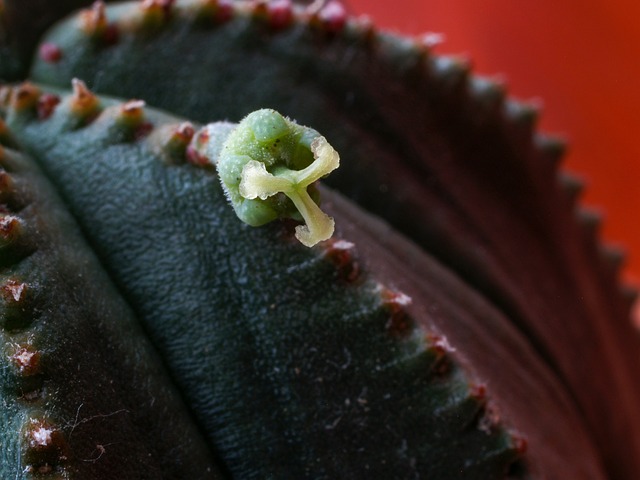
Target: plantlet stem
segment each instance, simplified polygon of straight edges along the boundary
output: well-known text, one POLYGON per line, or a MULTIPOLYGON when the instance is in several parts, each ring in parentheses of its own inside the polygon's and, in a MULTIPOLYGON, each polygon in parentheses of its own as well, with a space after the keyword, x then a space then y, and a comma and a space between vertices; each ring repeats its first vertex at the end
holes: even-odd
POLYGON ((330 238, 334 230, 334 223, 333 219, 320 210, 307 191, 307 186, 339 167, 339 155, 329 144, 324 137, 318 137, 311 142, 311 149, 314 155, 314 162, 302 170, 297 171, 282 167, 275 169, 273 175, 267 171, 264 163, 252 160, 243 167, 239 189, 241 196, 247 199, 259 198, 263 200, 280 192, 284 193, 293 203, 305 221, 306 225, 296 227, 296 237, 304 245, 310 247, 320 242, 330 238))

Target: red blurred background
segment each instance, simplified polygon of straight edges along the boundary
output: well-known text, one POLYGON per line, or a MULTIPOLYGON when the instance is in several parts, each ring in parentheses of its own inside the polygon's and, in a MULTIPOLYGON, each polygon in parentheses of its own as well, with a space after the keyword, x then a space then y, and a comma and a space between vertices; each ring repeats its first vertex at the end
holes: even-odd
POLYGON ((354 14, 367 14, 379 27, 411 35, 433 32, 444 34, 445 42, 436 48, 437 53, 463 54, 471 58, 476 72, 485 75, 499 75, 506 80, 511 95, 523 99, 540 99, 543 106, 540 130, 561 134, 569 140, 571 146, 563 168, 580 174, 588 182, 582 204, 598 207, 605 215, 603 235, 607 241, 624 246, 629 254, 625 276, 637 282, 640 278, 640 229, 638 212, 640 205, 640 2, 636 0, 566 0, 562 2, 509 0, 346 0, 354 14))

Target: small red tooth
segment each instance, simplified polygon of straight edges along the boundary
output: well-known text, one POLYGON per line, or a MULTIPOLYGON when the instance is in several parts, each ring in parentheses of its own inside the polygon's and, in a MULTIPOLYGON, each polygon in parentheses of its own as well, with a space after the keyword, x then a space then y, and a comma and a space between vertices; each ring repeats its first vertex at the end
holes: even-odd
POLYGON ((23 458, 26 466, 25 471, 29 471, 33 473, 52 473, 55 467, 62 465, 69 459, 69 447, 62 431, 54 423, 47 419, 43 418, 30 418, 26 423, 24 430, 24 445, 23 458))
POLYGON ((354 244, 345 240, 336 240, 332 239, 323 243, 324 249, 324 256, 330 260, 335 266, 339 278, 349 283, 353 283, 358 279, 360 271, 359 264, 354 258, 354 244))
POLYGON ((105 5, 103 1, 97 1, 89 8, 81 11, 78 16, 80 27, 86 34, 94 40, 106 46, 112 45, 116 43, 118 39, 118 29, 116 25, 108 22, 105 10, 105 5))
POLYGON ((144 100, 131 100, 126 102, 122 105, 121 110, 125 115, 130 116, 137 116, 142 114, 145 104, 144 100))
POLYGON ((22 226, 21 222, 19 218, 13 215, 0 215, 0 247, 8 245, 14 242, 18 237, 22 231, 22 226))
POLYGON ((55 63, 59 62, 62 58, 62 50, 54 43, 47 42, 42 44, 39 50, 39 57, 44 61, 48 63, 55 63))
POLYGON ((528 449, 528 444, 527 439, 517 434, 512 433, 511 438, 515 451, 520 455, 524 455, 528 449))
POLYGON ((129 129, 133 134, 134 139, 139 139, 148 135, 153 129, 153 125, 145 120, 144 110, 145 102, 141 100, 131 100, 122 104, 120 107, 119 115, 117 119, 118 124, 126 129, 129 129))
POLYGON ((445 336, 441 335, 434 334, 430 334, 427 336, 427 340, 432 347, 440 351, 443 355, 446 354, 455 352, 457 350, 451 346, 448 340, 445 336))
POLYGON ((339 33, 344 27, 347 20, 347 13, 342 3, 334 0, 329 2, 323 7, 322 7, 318 13, 318 18, 326 31, 330 33, 339 33))
POLYGON ((8 278, 0 286, 0 308, 2 313, 0 315, 0 325, 4 330, 9 331, 23 330, 28 327, 34 321, 33 306, 33 293, 30 285, 13 278, 8 278))
POLYGON ((95 98, 95 95, 91 92, 83 81, 73 77, 72 82, 73 96, 74 101, 82 104, 87 103, 91 99, 95 98))
POLYGON ((470 387, 470 395, 474 398, 481 402, 483 402, 486 398, 486 386, 483 384, 471 384, 470 387))
POLYGON ((232 0, 218 0, 217 5, 215 16, 215 21, 222 23, 228 21, 233 17, 233 13, 234 9, 233 2, 232 0))
POLYGON ((10 103, 13 109, 17 111, 23 111, 36 108, 39 98, 41 94, 40 90, 29 82, 25 82, 12 90, 11 93, 10 103))
POLYGON ((188 162, 194 165, 202 167, 208 167, 212 165, 211 160, 200 152, 209 141, 209 134, 206 128, 203 128, 196 132, 186 150, 186 157, 188 162))
POLYGON ((195 130, 193 126, 190 122, 184 122, 171 130, 168 138, 162 147, 165 153, 171 161, 181 163, 187 160, 189 153, 187 149, 195 134, 195 130))
POLYGON ((5 302, 10 306, 20 306, 25 300, 28 294, 29 289, 27 284, 14 279, 10 279, 0 286, 0 293, 4 298, 5 302))
POLYGON ((72 86, 73 92, 70 100, 69 107, 73 115, 85 121, 90 121, 98 115, 100 108, 100 103, 98 98, 89 90, 84 82, 75 78, 72 81, 72 86))
POLYGON ((200 7, 198 17, 201 21, 207 22, 212 20, 218 23, 223 23, 231 19, 233 15, 234 8, 232 0, 200 0, 200 7))
POLYGON ((361 15, 354 20, 354 25, 356 26, 357 30, 361 32, 362 37, 365 41, 370 46, 375 38, 376 32, 376 28, 374 23, 372 19, 365 15, 361 15))
POLYGON ((107 27, 107 19, 105 11, 105 5, 103 1, 97 0, 99 1, 94 2, 91 7, 80 12, 79 17, 80 25, 83 31, 89 35, 96 37, 101 36, 105 31, 107 27))
POLYGON ((163 23, 168 20, 171 15, 174 2, 174 0, 141 0, 140 6, 143 12, 143 22, 148 25, 158 25, 163 23))
POLYGON ((407 295, 403 293, 390 290, 386 288, 382 290, 381 295, 383 302, 383 306, 390 316, 385 326, 388 332, 394 335, 402 336, 407 334, 412 328, 412 321, 405 309, 412 303, 412 299, 407 295))
POLYGON ((193 126, 190 122, 184 122, 178 126, 174 133, 176 138, 185 143, 189 143, 195 134, 195 130, 193 126))
POLYGON ((267 3, 267 15, 270 26, 275 29, 283 29, 291 25, 293 18, 292 4, 290 0, 274 0, 267 3))
POLYGON ((60 97, 56 95, 48 93, 45 93, 39 98, 37 107, 38 117, 40 120, 44 120, 50 117, 55 109, 55 108, 60 102, 60 97))
POLYGON ((187 157, 188 154, 187 149, 195 134, 195 129, 190 122, 184 122, 178 125, 164 126, 159 128, 151 139, 151 143, 157 148, 159 148, 166 162, 170 164, 181 164, 188 160, 187 157))
POLYGON ((40 352, 30 345, 17 345, 14 353, 10 357, 10 359, 18 371, 21 376, 33 376, 41 372, 40 356, 41 358, 40 352))
POLYGON ((32 448, 45 447, 49 446, 52 442, 52 436, 55 430, 48 422, 31 418, 27 430, 27 436, 28 446, 32 448))
POLYGON ((385 288, 381 294, 386 306, 387 305, 393 310, 401 310, 410 305, 411 305, 412 301, 411 297, 401 292, 396 292, 385 288))
POLYGON ((267 13, 267 0, 253 0, 250 5, 254 17, 265 18, 267 13))

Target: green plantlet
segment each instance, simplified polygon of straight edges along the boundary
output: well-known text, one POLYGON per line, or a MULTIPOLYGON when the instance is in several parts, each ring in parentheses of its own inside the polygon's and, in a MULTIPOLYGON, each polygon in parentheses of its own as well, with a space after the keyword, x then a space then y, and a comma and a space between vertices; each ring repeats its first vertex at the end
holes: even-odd
POLYGON ((314 130, 295 124, 273 110, 259 110, 248 115, 228 137, 215 164, 225 191, 239 218, 249 225, 259 226, 278 218, 302 218, 307 225, 296 227, 296 236, 300 242, 309 247, 330 238, 334 229, 334 221, 320 210, 312 196, 318 197, 313 183, 339 167, 339 156, 323 137, 314 130), (290 201, 286 201, 278 194, 284 194, 290 201), (309 193, 307 188, 313 188, 313 193, 309 193))

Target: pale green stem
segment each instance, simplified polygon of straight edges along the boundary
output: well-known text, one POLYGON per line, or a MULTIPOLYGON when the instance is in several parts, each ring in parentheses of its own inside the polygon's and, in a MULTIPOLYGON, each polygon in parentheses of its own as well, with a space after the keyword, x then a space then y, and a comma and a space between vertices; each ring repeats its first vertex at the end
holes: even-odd
POLYGON ((275 175, 268 172, 264 164, 253 160, 249 161, 243 168, 239 188, 240 195, 247 199, 259 198, 263 200, 277 193, 281 192, 290 198, 304 219, 306 225, 296 227, 296 238, 306 246, 310 247, 321 241, 329 239, 333 233, 334 227, 333 219, 322 212, 307 192, 306 187, 335 169, 339 166, 339 156, 323 137, 317 137, 310 145, 315 158, 314 162, 304 169, 299 171, 290 170, 285 168, 279 168, 275 175))
POLYGON ((296 226, 296 238, 304 245, 308 247, 313 246, 319 242, 329 239, 332 235, 334 230, 334 220, 323 212, 309 195, 305 188, 299 190, 295 190, 291 192, 284 192, 292 201, 302 216, 307 225, 296 226))
POLYGON ((292 175, 295 179, 295 183, 305 187, 318 180, 339 167, 339 156, 324 137, 317 137, 311 143, 310 147, 315 159, 309 166, 299 171, 292 171, 292 175))

